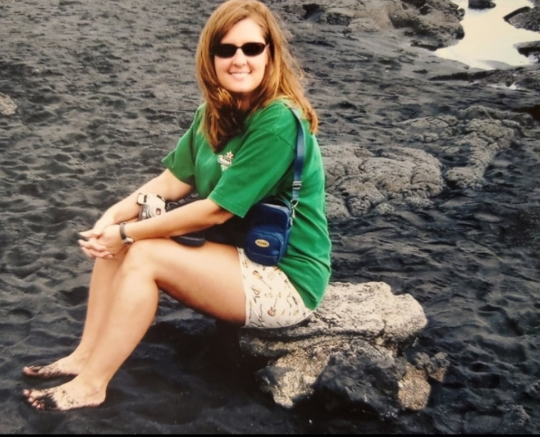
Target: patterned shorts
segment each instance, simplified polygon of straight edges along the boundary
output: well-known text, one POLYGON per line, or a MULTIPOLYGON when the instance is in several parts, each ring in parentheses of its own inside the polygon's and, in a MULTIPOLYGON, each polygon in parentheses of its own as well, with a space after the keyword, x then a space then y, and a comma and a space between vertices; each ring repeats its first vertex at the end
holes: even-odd
POLYGON ((245 254, 243 249, 238 248, 239 255, 246 299, 246 322, 243 328, 278 328, 290 326, 298 323, 311 316, 313 311, 306 307, 300 295, 288 279, 285 273, 276 266, 265 266, 251 261, 245 254))

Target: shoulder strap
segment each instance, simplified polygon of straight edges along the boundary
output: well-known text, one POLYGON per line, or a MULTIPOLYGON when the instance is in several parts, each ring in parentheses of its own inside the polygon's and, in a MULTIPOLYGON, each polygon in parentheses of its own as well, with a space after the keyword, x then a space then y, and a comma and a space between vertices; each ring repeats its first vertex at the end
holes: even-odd
POLYGON ((294 210, 298 202, 299 194, 302 184, 302 174, 303 164, 305 152, 305 134, 298 109, 294 108, 290 108, 294 115, 298 125, 297 134, 296 153, 294 165, 294 178, 292 186, 292 205, 294 210))

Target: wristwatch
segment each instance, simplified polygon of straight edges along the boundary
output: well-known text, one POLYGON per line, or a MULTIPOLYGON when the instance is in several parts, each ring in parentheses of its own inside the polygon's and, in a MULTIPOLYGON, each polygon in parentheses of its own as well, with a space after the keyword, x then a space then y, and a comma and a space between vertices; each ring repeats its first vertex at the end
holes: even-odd
POLYGON ((125 231, 126 222, 122 222, 120 225, 119 229, 121 238, 124 245, 130 245, 134 242, 133 238, 126 236, 125 231))

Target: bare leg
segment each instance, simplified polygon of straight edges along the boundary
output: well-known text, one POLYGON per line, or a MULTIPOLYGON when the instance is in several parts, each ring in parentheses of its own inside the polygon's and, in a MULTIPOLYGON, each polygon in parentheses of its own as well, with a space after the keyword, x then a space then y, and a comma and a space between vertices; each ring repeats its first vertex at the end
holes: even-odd
POLYGON ((105 320, 91 354, 76 378, 66 384, 46 390, 25 390, 24 395, 35 408, 66 410, 100 405, 105 399, 107 386, 114 375, 142 339, 153 319, 157 308, 159 288, 164 288, 171 296, 200 311, 234 323, 243 324, 245 319, 245 299, 236 248, 210 243, 200 248, 185 247, 164 239, 138 241, 131 247, 119 269, 112 285, 114 290, 108 319, 105 320))
POLYGON ((35 365, 24 367, 22 372, 26 375, 46 379, 67 375, 77 375, 81 370, 93 350, 101 329, 108 316, 113 295, 112 285, 116 274, 123 260, 123 255, 111 260, 96 259, 90 282, 88 303, 85 323, 80 343, 77 347, 71 354, 52 363, 47 365, 35 365))

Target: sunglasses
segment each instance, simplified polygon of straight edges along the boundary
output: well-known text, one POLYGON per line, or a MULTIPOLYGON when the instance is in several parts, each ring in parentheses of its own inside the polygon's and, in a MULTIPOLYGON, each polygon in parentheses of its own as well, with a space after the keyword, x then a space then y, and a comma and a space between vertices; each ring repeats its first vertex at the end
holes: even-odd
POLYGON ((213 55, 222 58, 229 58, 233 57, 236 53, 238 49, 241 49, 245 56, 254 57, 260 55, 264 50, 268 44, 267 43, 249 42, 240 46, 236 46, 232 44, 218 44, 214 47, 213 51, 213 55))

